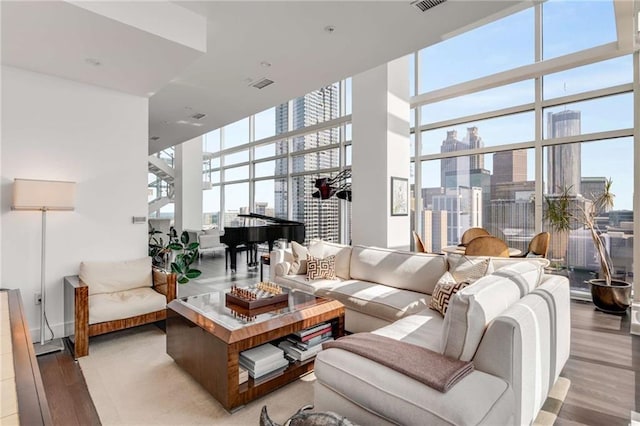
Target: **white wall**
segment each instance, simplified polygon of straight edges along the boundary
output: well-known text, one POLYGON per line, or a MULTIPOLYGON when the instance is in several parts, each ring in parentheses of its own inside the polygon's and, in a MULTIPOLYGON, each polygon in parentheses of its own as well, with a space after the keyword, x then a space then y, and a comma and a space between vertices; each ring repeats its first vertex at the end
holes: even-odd
POLYGON ((77 181, 75 212, 49 212, 47 218, 47 261, 46 276, 48 321, 58 338, 63 335, 63 276, 77 274, 81 260, 119 260, 147 256, 147 224, 132 224, 132 216, 147 216, 148 99, 9 67, 2 67, 2 155, 0 164, 2 199, 1 209, 2 287, 20 289, 34 341, 39 337, 39 308, 34 303, 34 293, 40 290, 41 212, 10 211, 13 178, 77 181))

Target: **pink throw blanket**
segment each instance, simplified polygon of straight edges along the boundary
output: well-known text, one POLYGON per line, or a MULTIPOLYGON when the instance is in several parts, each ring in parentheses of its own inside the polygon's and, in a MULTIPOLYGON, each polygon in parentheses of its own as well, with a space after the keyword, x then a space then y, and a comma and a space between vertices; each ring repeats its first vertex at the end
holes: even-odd
POLYGON ((323 344, 323 349, 336 348, 348 351, 369 359, 397 371, 441 392, 446 392, 461 379, 474 370, 473 364, 448 357, 428 349, 408 343, 370 333, 357 333, 332 341, 323 344))

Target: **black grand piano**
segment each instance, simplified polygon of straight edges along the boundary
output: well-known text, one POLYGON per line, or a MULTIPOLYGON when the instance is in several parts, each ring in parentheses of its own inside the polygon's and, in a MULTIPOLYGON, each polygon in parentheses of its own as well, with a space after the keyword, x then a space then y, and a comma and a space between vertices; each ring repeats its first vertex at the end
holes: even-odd
POLYGON ((239 246, 247 249, 248 263, 251 266, 257 266, 257 244, 267 242, 270 253, 273 248, 274 241, 281 239, 303 243, 305 238, 305 225, 301 222, 287 220, 253 213, 241 214, 237 216, 246 218, 249 221, 258 222, 256 218, 267 223, 235 227, 225 227, 224 234, 220 236, 220 241, 228 246, 228 251, 230 258, 230 267, 234 272, 236 269, 236 259, 239 246))

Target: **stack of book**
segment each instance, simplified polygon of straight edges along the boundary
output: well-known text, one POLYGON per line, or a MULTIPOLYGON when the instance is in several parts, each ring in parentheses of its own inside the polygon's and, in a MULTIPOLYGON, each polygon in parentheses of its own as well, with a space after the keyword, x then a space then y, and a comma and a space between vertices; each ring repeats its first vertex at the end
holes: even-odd
POLYGON ((289 357, 298 361, 305 361, 313 357, 322 350, 322 343, 333 340, 332 327, 330 323, 325 323, 305 329, 290 335, 283 341, 278 346, 284 350, 289 357))
POLYGON ((279 375, 285 370, 288 365, 287 359, 285 359, 283 350, 271 344, 263 344, 263 345, 241 352, 239 359, 240 367, 245 368, 248 372, 249 376, 254 379, 254 385, 259 384, 263 382, 279 375))

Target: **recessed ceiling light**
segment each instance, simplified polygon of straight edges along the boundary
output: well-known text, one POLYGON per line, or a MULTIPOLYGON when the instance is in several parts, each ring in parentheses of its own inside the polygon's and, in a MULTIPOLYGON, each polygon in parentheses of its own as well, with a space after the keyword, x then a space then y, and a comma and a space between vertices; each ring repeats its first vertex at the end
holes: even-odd
POLYGON ((85 58, 85 63, 90 64, 88 65, 99 66, 101 65, 101 63, 98 59, 94 58, 93 58, 87 57, 89 58, 85 58))
POLYGON ((324 31, 328 33, 332 33, 335 32, 336 29, 335 26, 331 25, 326 25, 328 26, 324 27, 324 31))

